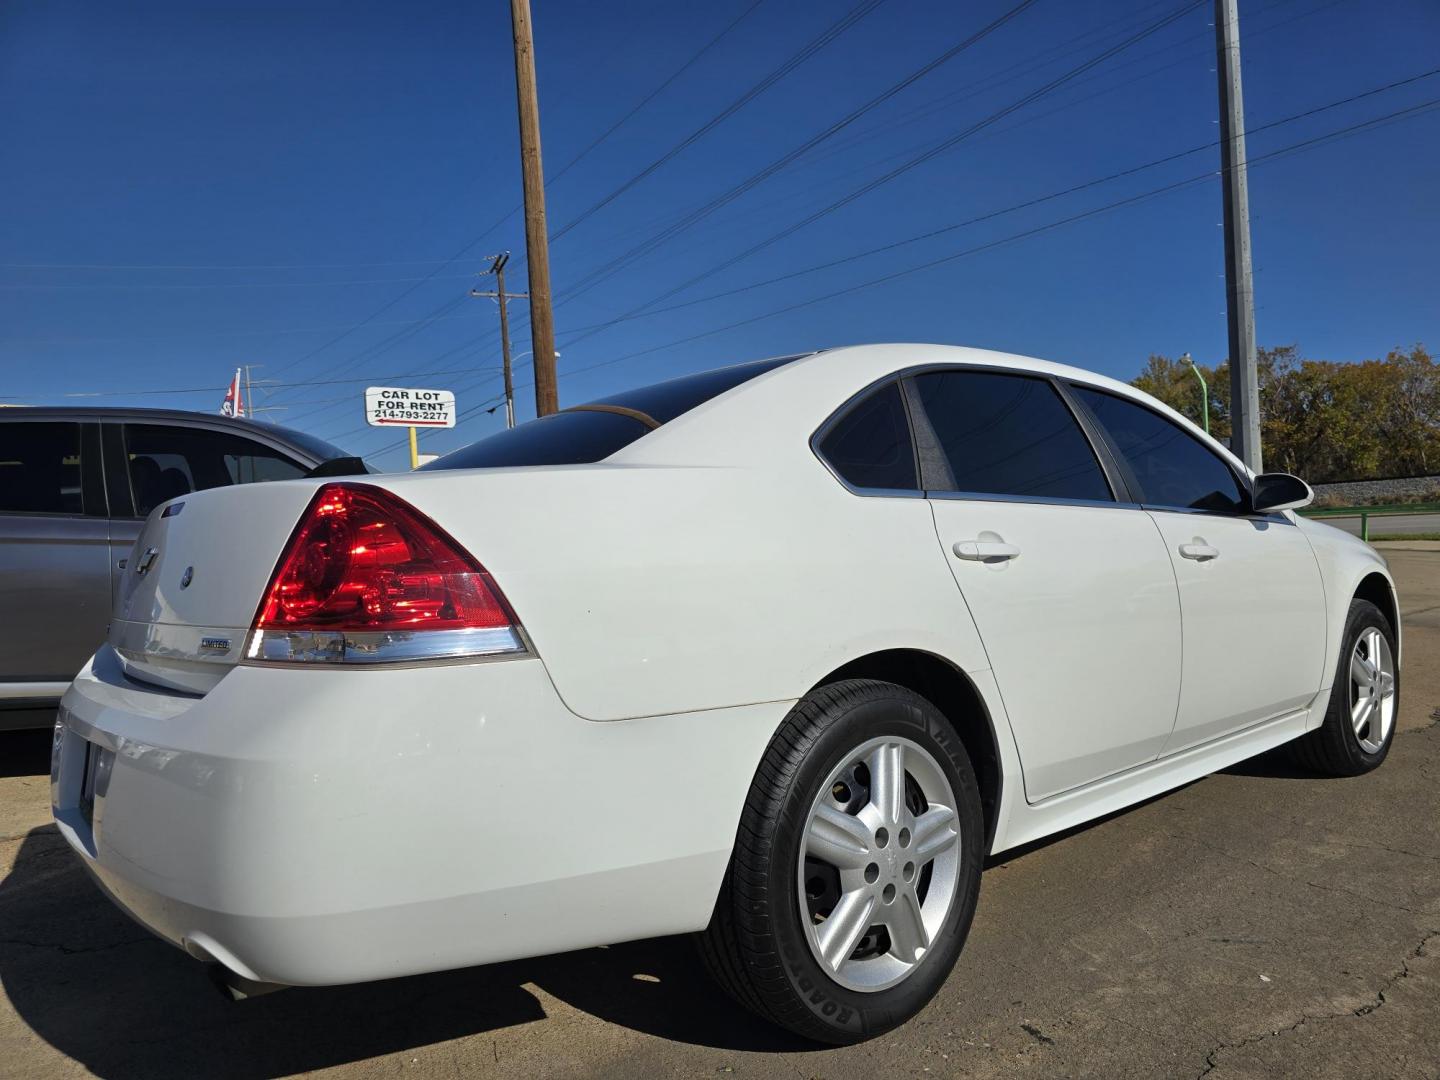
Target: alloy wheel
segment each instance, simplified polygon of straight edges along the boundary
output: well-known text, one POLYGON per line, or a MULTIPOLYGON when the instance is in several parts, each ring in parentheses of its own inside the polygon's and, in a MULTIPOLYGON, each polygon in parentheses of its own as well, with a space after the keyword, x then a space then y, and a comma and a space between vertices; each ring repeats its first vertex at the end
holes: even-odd
POLYGON ((798 865, 800 915, 812 953, 832 979, 851 990, 873 992, 897 985, 914 971, 945 924, 956 899, 961 845, 955 795, 945 774, 932 755, 913 741, 893 735, 869 740, 853 751, 833 770, 814 801, 807 819, 798 865))
POLYGON ((1350 709, 1352 726, 1361 748, 1367 754, 1379 753, 1388 738, 1395 720, 1395 668, 1391 647, 1379 629, 1371 625, 1361 632, 1352 651, 1350 663, 1350 709))

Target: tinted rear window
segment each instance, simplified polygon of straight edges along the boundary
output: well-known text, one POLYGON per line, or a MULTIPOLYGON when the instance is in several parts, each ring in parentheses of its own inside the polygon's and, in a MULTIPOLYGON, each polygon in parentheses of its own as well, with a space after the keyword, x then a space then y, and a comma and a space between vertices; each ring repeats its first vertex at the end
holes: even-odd
MULTIPOLYGON (((582 411, 563 411, 492 435, 444 456, 421 468, 435 470, 592 463, 604 459, 647 434, 650 428, 639 420, 614 413, 582 411)), ((746 381, 800 357, 785 356, 708 371, 606 396, 593 403, 615 405, 643 412, 663 424, 746 381)))
POLYGON ((243 426, 250 426, 268 433, 283 442, 288 443, 319 461, 328 461, 349 456, 346 451, 309 433, 267 422, 254 420, 247 417, 237 425, 237 433, 244 434, 243 426))
POLYGON ((80 458, 80 424, 71 422, 18 422, 0 424, 0 512, 80 515, 83 511, 82 482, 80 458))
POLYGON ((912 490, 918 487, 914 452, 907 417, 898 384, 892 382, 874 392, 846 412, 825 435, 818 448, 820 452, 842 478, 852 485, 861 489, 912 490))

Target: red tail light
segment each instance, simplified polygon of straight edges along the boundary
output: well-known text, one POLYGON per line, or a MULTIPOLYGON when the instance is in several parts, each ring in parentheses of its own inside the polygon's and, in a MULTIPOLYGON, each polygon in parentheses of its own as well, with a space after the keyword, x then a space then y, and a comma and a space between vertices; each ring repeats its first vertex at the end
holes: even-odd
POLYGON ((486 570, 438 526, 392 493, 365 484, 327 484, 316 493, 280 558, 255 621, 247 656, 253 659, 370 662, 522 651, 524 647, 508 605, 486 570))

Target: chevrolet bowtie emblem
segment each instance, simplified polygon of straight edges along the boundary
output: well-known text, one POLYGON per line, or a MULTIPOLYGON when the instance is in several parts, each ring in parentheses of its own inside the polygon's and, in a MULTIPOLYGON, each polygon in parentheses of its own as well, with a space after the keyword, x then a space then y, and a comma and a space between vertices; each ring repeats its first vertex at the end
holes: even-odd
POLYGON ((137 574, 144 575, 151 567, 159 553, 157 548, 151 547, 145 551, 143 555, 137 560, 136 569, 137 574))

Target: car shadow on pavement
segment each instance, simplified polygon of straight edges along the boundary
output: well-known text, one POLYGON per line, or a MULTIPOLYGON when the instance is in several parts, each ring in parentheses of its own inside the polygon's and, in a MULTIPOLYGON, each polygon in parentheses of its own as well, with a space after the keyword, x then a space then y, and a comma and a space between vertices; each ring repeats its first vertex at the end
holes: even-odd
POLYGON ((338 1065, 545 1019, 545 996, 603 1020, 671 1040, 729 1049, 778 1051, 814 1049, 742 1010, 710 982, 690 941, 681 936, 548 957, 354 986, 294 989, 241 1002, 229 1002, 212 985, 201 965, 135 924, 101 895, 53 825, 26 834, 11 871, 0 885, 0 981, 10 1005, 36 1035, 101 1077, 271 1077, 338 1065))
POLYGON ((1240 762, 1223 770, 1223 774, 1248 777, 1315 781, 1321 775, 1302 766, 1295 760, 1291 746, 1285 745, 1240 762))

